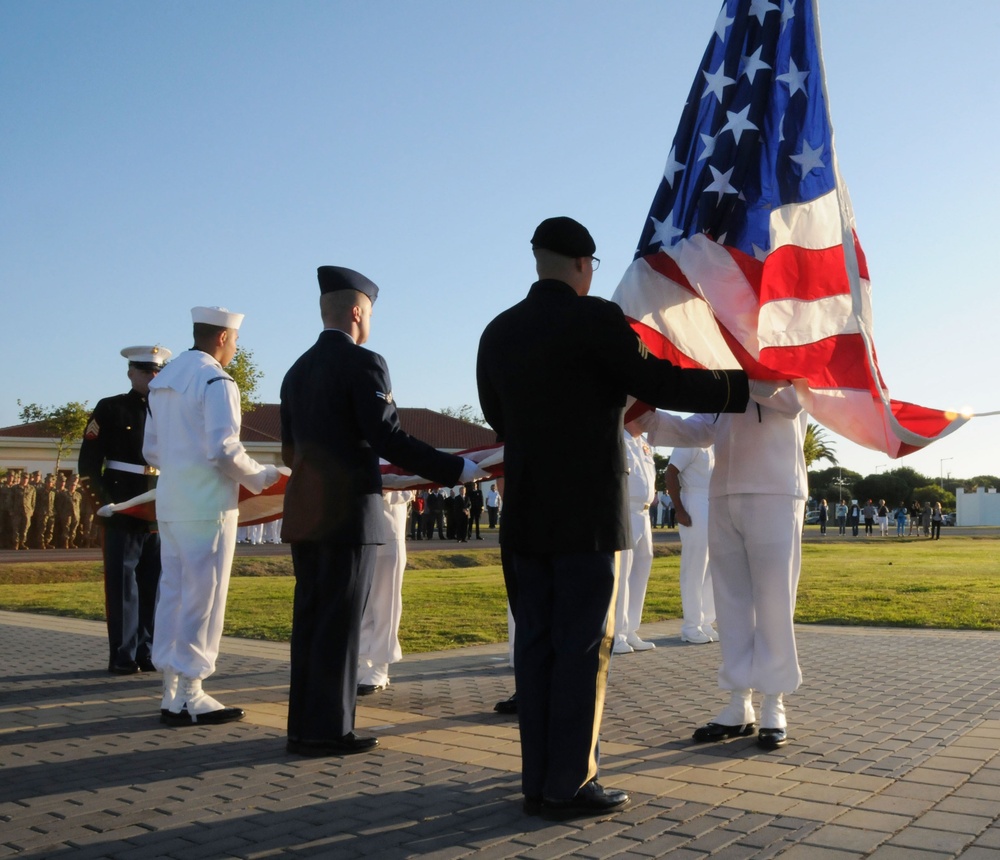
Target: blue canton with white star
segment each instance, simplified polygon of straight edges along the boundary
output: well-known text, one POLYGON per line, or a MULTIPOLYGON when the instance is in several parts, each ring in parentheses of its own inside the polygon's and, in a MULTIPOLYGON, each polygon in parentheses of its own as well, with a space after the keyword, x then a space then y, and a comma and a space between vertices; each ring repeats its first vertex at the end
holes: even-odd
POLYGON ((761 259, 769 252, 769 213, 782 205, 812 200, 835 188, 831 130, 825 98, 822 68, 818 48, 815 0, 726 0, 684 109, 665 169, 637 247, 636 258, 657 252, 699 233, 761 259))

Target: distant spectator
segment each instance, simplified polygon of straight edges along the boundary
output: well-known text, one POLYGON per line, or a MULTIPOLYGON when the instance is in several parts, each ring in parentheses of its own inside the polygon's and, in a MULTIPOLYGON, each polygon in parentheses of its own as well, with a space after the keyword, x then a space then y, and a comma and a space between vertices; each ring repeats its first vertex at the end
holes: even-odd
POLYGON ((838 526, 839 535, 845 535, 847 522, 848 508, 842 498, 836 508, 836 519, 838 526))
POLYGON ((875 519, 877 515, 877 509, 874 505, 871 499, 868 499, 866 504, 863 508, 861 513, 864 519, 865 533, 866 536, 873 536, 873 528, 875 523, 875 519))
POLYGON ((908 513, 905 502, 901 501, 895 510, 894 515, 897 525, 897 536, 905 536, 906 526, 906 522, 908 517, 908 513))
POLYGON ((931 520, 932 535, 932 539, 940 539, 940 534, 943 517, 941 502, 935 502, 930 516, 931 520))

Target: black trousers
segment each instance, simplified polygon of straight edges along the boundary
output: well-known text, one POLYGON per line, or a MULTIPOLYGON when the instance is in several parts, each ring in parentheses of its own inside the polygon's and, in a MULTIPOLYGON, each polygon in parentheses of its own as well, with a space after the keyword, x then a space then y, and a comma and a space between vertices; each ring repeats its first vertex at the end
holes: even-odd
POLYGON ((151 657, 156 600, 161 570, 159 534, 150 532, 126 530, 109 526, 105 528, 103 545, 105 598, 109 648, 109 665, 122 666, 151 657))
POLYGON ((376 545, 344 545, 316 542, 293 542, 291 548, 296 583, 294 590, 288 722, 288 738, 297 741, 327 741, 340 738, 353 730, 356 707, 360 627, 374 572, 376 545))
POLYGON ((530 554, 513 552, 513 566, 517 592, 511 601, 516 615, 515 671, 522 756, 522 790, 526 796, 559 800, 572 798, 581 787, 597 776, 599 754, 597 738, 602 717, 613 635, 616 572, 615 553, 530 554))

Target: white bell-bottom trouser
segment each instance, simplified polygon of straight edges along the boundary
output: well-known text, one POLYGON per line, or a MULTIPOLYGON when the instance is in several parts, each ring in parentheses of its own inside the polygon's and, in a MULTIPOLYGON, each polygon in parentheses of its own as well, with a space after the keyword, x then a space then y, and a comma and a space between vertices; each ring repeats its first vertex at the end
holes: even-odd
POLYGON ((691 517, 692 526, 677 525, 682 546, 680 566, 680 590, 682 602, 683 620, 681 631, 682 636, 693 636, 703 627, 711 626, 716 619, 716 613, 709 553, 708 534, 709 501, 707 491, 694 492, 683 489, 682 497, 685 508, 691 517))
POLYGON ((722 656, 719 678, 720 687, 727 690, 757 690, 766 694, 794 692, 801 682, 801 672, 798 664, 793 619, 801 559, 801 532, 805 500, 781 495, 737 494, 712 498, 709 517, 709 544, 722 656))
POLYGON ((238 511, 232 510, 211 521, 159 522, 162 566, 155 618, 152 661, 159 670, 165 667, 190 678, 205 679, 215 671, 223 628, 230 573, 235 550, 238 511))
POLYGON ((630 550, 623 550, 620 554, 620 572, 616 603, 615 636, 616 641, 625 642, 628 636, 636 634, 641 622, 642 612, 653 558, 651 524, 648 510, 634 509, 630 511, 633 545, 630 550))
POLYGON ((402 608, 402 588, 406 559, 405 541, 391 540, 387 544, 377 546, 374 576, 363 615, 360 636, 359 665, 358 683, 380 685, 388 682, 388 665, 402 660, 402 653, 398 637, 402 608))

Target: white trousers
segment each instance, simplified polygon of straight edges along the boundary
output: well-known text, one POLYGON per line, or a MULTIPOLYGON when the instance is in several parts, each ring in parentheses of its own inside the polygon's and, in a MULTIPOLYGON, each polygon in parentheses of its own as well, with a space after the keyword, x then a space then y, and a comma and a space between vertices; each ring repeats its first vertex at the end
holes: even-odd
POLYGON ((234 510, 213 521, 159 522, 161 542, 161 572, 155 618, 152 660, 157 669, 169 668, 188 677, 203 679, 211 675, 215 670, 223 628, 230 573, 235 550, 238 513, 234 510))
POLYGON ((651 524, 648 510, 634 510, 630 512, 633 541, 632 549, 621 551, 620 556, 620 570, 616 604, 615 637, 617 642, 625 642, 628 636, 636 634, 641 622, 642 612, 653 558, 651 524))
POLYGON ((704 626, 710 626, 716 619, 716 613, 709 554, 708 533, 709 502, 707 491, 697 492, 682 490, 683 503, 691 518, 692 526, 677 525, 682 546, 679 578, 683 617, 681 636, 693 636, 704 626))
POLYGON ((801 525, 804 515, 804 501, 790 496, 740 494, 712 498, 709 516, 709 544, 722 656, 719 678, 720 687, 727 690, 754 689, 769 695, 795 691, 801 682, 801 672, 798 664, 793 619, 801 562, 801 525))
POLYGON ((402 588, 406 559, 405 540, 391 540, 387 543, 377 546, 375 568, 371 587, 363 615, 360 636, 358 684, 385 684, 388 680, 388 664, 398 662, 403 658, 398 636, 402 607, 402 588))

